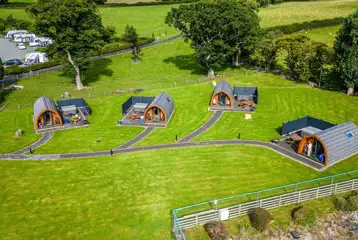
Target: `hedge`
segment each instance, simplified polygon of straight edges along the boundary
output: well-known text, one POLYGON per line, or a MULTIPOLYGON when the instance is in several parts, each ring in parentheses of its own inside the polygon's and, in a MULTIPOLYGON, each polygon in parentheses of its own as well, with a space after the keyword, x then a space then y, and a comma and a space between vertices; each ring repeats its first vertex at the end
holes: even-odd
POLYGON ((44 63, 36 64, 23 67, 20 67, 16 65, 7 67, 5 69, 5 75, 15 75, 25 73, 32 71, 36 71, 41 69, 53 67, 59 65, 59 62, 55 61, 50 61, 44 63))
POLYGON ((331 19, 318 20, 308 21, 300 23, 295 23, 287 25, 282 25, 273 27, 265 28, 265 32, 276 31, 282 32, 284 34, 290 34, 303 30, 311 29, 316 28, 320 28, 334 26, 340 25, 344 20, 344 18, 342 17, 339 17, 331 19))

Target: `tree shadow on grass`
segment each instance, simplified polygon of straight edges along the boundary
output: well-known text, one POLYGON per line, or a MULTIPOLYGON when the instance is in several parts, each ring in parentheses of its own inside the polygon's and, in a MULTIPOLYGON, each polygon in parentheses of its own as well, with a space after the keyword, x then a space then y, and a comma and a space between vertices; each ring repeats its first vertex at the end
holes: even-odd
POLYGON ((191 74, 199 75, 203 75, 205 74, 207 70, 199 64, 195 54, 192 54, 188 55, 180 55, 173 57, 168 58, 163 60, 163 62, 169 64, 171 63, 175 65, 178 69, 183 70, 190 70, 191 72, 191 74))
POLYGON ((91 62, 89 67, 88 70, 83 73, 82 77, 82 81, 85 86, 87 86, 93 82, 97 82, 100 78, 100 76, 106 76, 110 77, 113 75, 113 71, 107 67, 112 63, 112 60, 108 58, 102 58, 91 62))
POLYGON ((14 89, 8 89, 0 88, 0 110, 1 110, 3 106, 2 105, 6 100, 9 96, 13 90, 14 89))
MULTIPOLYGON (((90 61, 86 71, 82 70, 81 73, 81 79, 84 86, 87 86, 92 83, 97 82, 100 78, 100 76, 106 76, 110 77, 113 75, 113 71, 107 67, 113 62, 110 58, 103 58, 101 59, 97 59, 93 61, 90 61)), ((71 78, 74 83, 75 79, 74 70, 71 65, 66 65, 62 72, 60 76, 65 77, 71 78)))

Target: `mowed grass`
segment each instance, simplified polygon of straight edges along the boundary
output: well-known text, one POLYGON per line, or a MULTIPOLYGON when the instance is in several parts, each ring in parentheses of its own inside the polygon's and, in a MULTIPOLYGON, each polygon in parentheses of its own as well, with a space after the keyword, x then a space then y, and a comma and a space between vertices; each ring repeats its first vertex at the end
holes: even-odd
POLYGON ((71 239, 171 239, 171 209, 216 198, 267 188, 342 172, 357 168, 358 158, 355 157, 340 163, 323 172, 318 172, 267 149, 249 146, 213 146, 211 147, 187 148, 128 154, 107 157, 73 160, 27 162, 17 161, 0 161, 1 181, 0 206, 2 210, 0 217, 0 234, 4 240, 11 239, 29 239, 52 238, 71 239))
MULTIPOLYGON (((262 20, 260 26, 266 27, 289 24, 296 22, 310 21, 320 19, 327 19, 344 16, 349 14, 358 8, 358 2, 355 0, 326 0, 326 1, 292 2, 283 3, 260 9, 259 14, 262 20)), ((102 17, 104 25, 111 25, 116 27, 118 37, 122 34, 126 25, 129 24, 135 26, 141 36, 151 37, 154 32, 155 37, 166 38, 180 33, 177 30, 165 24, 164 20, 166 15, 172 7, 176 7, 179 5, 162 5, 160 6, 149 6, 127 7, 99 7, 99 12, 102 17)), ((23 9, 9 9, 5 8, 0 10, 0 17, 4 17, 10 14, 23 19, 30 19, 23 9)))
POLYGON ((125 95, 126 96, 106 97, 108 98, 91 99, 87 100, 93 112, 92 116, 87 118, 90 123, 89 127, 85 127, 55 132, 51 140, 46 144, 35 150, 34 153, 38 154, 45 153, 64 153, 85 152, 89 152, 114 149, 137 135, 144 129, 140 127, 116 127, 117 120, 121 119, 121 104, 126 101, 129 96, 125 95))
POLYGON ((287 2, 280 4, 272 5, 269 7, 260 9, 259 15, 262 19, 261 26, 265 28, 266 27, 296 23, 308 21, 326 19, 330 19, 338 17, 346 16, 354 11, 358 8, 358 1, 354 0, 328 0, 324 1, 309 1, 287 2))
POLYGON ((33 126, 33 114, 32 109, 23 109, 21 110, 15 110, 3 112, 0 112, 0 137, 1 141, 0 146, 0 153, 9 153, 20 149, 31 144, 40 138, 40 135, 35 134, 33 126), (15 136, 15 132, 19 129, 24 130, 24 135, 20 137, 15 136))
POLYGON ((316 42, 321 42, 326 44, 332 47, 334 43, 336 36, 337 33, 340 28, 340 26, 331 26, 333 27, 329 27, 314 29, 303 31, 302 31, 291 35, 294 36, 301 35, 309 37, 312 40, 316 42))
POLYGON ((237 139, 238 133, 242 139, 269 141, 280 137, 280 128, 283 122, 290 121, 308 115, 330 122, 337 124, 342 123, 347 121, 351 121, 358 125, 358 112, 356 111, 358 99, 347 96, 342 93, 333 92, 315 89, 293 88, 267 88, 263 87, 258 89, 259 95, 259 103, 256 112, 252 114, 252 120, 244 120, 244 113, 232 112, 226 112, 216 124, 206 132, 199 136, 196 140, 233 139, 237 139))

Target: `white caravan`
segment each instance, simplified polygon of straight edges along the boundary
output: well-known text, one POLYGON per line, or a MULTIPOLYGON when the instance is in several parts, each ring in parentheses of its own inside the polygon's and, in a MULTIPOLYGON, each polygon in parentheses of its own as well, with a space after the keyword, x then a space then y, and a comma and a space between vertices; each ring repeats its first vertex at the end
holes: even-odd
POLYGON ((28 34, 28 31, 26 30, 10 30, 10 32, 9 30, 5 36, 6 39, 12 39, 16 36, 13 35, 20 34, 28 34))
POLYGON ((33 38, 35 39, 29 43, 30 47, 42 47, 47 46, 52 44, 52 40, 50 38, 40 37, 35 37, 37 38, 33 38))
POLYGON ((34 41, 34 40, 36 37, 36 35, 34 34, 15 34, 14 37, 14 42, 17 43, 26 43, 34 41))
POLYGON ((29 65, 41 63, 48 62, 48 58, 46 53, 34 52, 35 53, 30 53, 26 54, 25 61, 24 63, 27 65, 29 65))

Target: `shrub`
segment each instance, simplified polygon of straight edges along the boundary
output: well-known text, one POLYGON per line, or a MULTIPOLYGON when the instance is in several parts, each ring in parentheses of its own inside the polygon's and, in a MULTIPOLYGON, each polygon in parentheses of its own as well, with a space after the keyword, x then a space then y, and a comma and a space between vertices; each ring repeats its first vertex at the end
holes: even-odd
POLYGON ((249 218, 251 223, 253 227, 260 231, 261 231, 265 230, 268 225, 274 221, 274 220, 271 214, 266 210, 262 208, 256 208, 250 213, 249 214, 249 218))
POLYGON ((340 197, 335 197, 334 196, 333 201, 337 210, 342 211, 357 211, 358 209, 358 193, 357 191, 353 191, 355 192, 352 192, 340 197))
POLYGON ((229 234, 222 222, 211 222, 204 225, 204 228, 208 234, 211 240, 224 240, 228 239, 229 235, 229 234))
POLYGON ((315 224, 316 220, 316 215, 314 211, 312 209, 304 207, 300 207, 295 209, 294 208, 293 217, 294 221, 298 224, 304 226, 312 226, 315 224))
POLYGON ((6 68, 5 69, 5 75, 16 75, 32 71, 34 71, 38 70, 55 66, 59 65, 60 64, 56 61, 50 61, 44 63, 36 64, 23 67, 20 67, 16 65, 10 66, 6 68))

